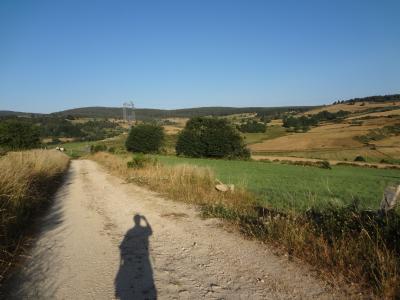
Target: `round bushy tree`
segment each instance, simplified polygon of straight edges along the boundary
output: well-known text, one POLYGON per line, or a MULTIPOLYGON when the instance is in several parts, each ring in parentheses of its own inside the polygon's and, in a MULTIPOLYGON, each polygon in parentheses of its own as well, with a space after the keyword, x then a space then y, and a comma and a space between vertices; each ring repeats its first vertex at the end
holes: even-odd
POLYGON ((162 127, 158 125, 154 124, 141 124, 133 127, 131 129, 125 144, 128 151, 144 153, 153 153, 158 152, 163 144, 164 140, 164 132, 162 127))
POLYGON ((226 119, 222 119, 207 117, 196 117, 188 121, 183 131, 179 134, 176 146, 176 151, 177 155, 183 155, 193 157, 235 158, 248 158, 250 154, 249 150, 244 145, 242 137, 239 133, 226 119))
POLYGON ((40 132, 38 127, 34 125, 17 120, 7 120, 0 123, 0 147, 7 150, 19 150, 35 148, 40 146, 40 132))

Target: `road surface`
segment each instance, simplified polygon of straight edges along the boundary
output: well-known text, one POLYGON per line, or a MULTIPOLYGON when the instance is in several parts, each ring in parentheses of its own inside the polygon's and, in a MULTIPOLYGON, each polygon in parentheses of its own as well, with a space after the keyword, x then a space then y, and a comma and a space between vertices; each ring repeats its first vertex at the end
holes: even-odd
POLYGON ((288 261, 286 257, 274 255, 268 247, 256 241, 247 240, 235 232, 231 232, 217 219, 202 220, 194 207, 185 204, 163 199, 160 195, 132 184, 126 184, 120 179, 108 174, 95 162, 87 160, 74 160, 49 212, 41 222, 41 230, 28 258, 9 283, 8 299, 223 299, 246 299, 331 298, 338 297, 323 282, 315 278, 306 267, 298 263, 288 261))

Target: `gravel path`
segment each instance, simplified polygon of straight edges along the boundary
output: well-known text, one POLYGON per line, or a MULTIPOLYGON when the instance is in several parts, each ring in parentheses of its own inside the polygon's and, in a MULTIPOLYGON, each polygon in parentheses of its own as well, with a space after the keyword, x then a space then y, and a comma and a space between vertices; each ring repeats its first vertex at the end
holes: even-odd
POLYGON ((11 280, 8 299, 122 299, 238 299, 339 298, 339 294, 334 294, 305 267, 286 258, 275 256, 268 247, 256 241, 246 240, 237 233, 228 231, 218 219, 201 220, 196 209, 188 205, 164 199, 155 193, 131 184, 125 184, 122 180, 108 174, 94 162, 86 160, 74 160, 63 185, 55 196, 54 204, 42 222, 41 231, 29 257, 11 280))

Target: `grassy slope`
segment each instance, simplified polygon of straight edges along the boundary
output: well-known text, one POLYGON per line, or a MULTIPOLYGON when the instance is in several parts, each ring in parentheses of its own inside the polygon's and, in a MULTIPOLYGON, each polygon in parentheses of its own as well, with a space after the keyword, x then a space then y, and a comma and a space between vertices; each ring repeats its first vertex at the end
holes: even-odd
POLYGON ((245 143, 249 145, 250 144, 259 143, 265 140, 274 139, 283 136, 287 134, 286 129, 280 126, 268 126, 266 132, 264 133, 247 133, 243 134, 245 141, 245 143))
POLYGON ((400 181, 400 171, 394 170, 383 170, 340 166, 327 170, 314 167, 307 167, 248 161, 236 161, 201 159, 180 158, 172 156, 158 156, 159 161, 167 165, 190 164, 201 166, 207 166, 214 170, 218 179, 228 183, 243 185, 251 191, 256 192, 264 202, 278 208, 286 208, 305 209, 314 205, 324 205, 328 200, 340 204, 350 203, 355 196, 361 200, 361 206, 365 208, 378 208, 385 186, 391 183, 400 181))
POLYGON ((274 137, 270 139, 249 142, 249 147, 255 155, 266 155, 289 156, 335 160, 347 160, 352 161, 356 156, 361 155, 365 157, 369 162, 379 162, 383 159, 396 164, 400 159, 400 136, 392 136, 373 143, 375 146, 366 145, 359 141, 355 137, 367 134, 371 131, 386 126, 392 126, 400 122, 400 103, 396 102, 396 107, 391 103, 368 103, 362 106, 361 103, 354 105, 341 104, 328 106, 305 113, 308 114, 316 113, 322 110, 335 111, 341 109, 353 112, 346 120, 338 124, 325 122, 305 133, 297 133, 274 137), (383 109, 389 109, 388 111, 378 112, 383 109))

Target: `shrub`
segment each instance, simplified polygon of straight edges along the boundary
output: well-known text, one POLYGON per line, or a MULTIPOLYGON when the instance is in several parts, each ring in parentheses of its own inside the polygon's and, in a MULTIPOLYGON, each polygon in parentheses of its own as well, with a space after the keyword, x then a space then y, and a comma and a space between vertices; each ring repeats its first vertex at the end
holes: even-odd
POLYGON ((135 126, 131 128, 130 132, 125 144, 126 148, 128 151, 144 153, 154 153, 159 152, 164 142, 164 137, 165 137, 163 128, 161 126, 154 124, 141 124, 135 126))
POLYGON ((325 160, 320 163, 320 168, 327 169, 331 169, 331 165, 330 165, 329 161, 325 160))
POLYGON ((358 155, 360 156, 357 156, 354 160, 354 161, 359 162, 366 162, 366 159, 362 156, 358 155))
POLYGON ((107 151, 111 153, 115 153, 116 152, 116 148, 114 147, 109 147, 107 151))
POLYGON ((208 117, 196 117, 188 121, 185 128, 179 134, 176 146, 176 153, 179 155, 183 155, 193 157, 235 158, 250 158, 250 152, 245 146, 242 138, 239 133, 227 120, 208 117))
POLYGON ((148 165, 154 165, 157 163, 157 159, 141 153, 138 154, 133 156, 131 161, 128 161, 127 163, 127 167, 130 168, 138 169, 143 168, 148 165))
POLYGON ((36 148, 40 146, 40 132, 37 126, 16 120, 7 120, 7 121, 0 123, 0 147, 7 150, 16 150, 29 149, 36 148))
POLYGON ((248 121, 245 123, 239 126, 238 125, 238 130, 239 130, 244 133, 264 133, 266 130, 266 125, 263 123, 258 122, 254 120, 252 121, 248 121))
POLYGON ((107 151, 107 146, 103 144, 97 144, 95 145, 91 145, 90 149, 91 153, 95 153, 103 151, 107 151))

